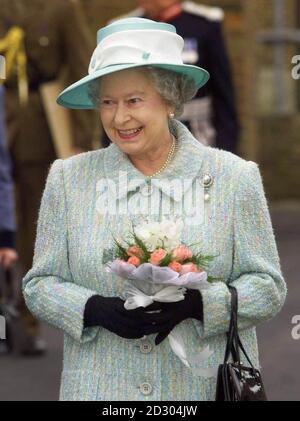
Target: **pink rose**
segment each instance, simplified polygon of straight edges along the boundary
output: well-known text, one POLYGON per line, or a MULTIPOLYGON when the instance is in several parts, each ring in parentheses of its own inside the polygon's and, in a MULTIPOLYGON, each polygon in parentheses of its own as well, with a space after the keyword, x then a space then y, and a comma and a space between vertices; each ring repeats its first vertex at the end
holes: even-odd
POLYGON ((130 256, 135 256, 141 258, 144 256, 143 250, 140 247, 136 246, 130 246, 127 251, 127 255, 130 256))
POLYGON ((175 261, 173 261, 169 263, 168 267, 169 267, 173 270, 179 273, 181 272, 182 266, 179 262, 175 261))
POLYGON ((181 246, 177 246, 172 252, 172 256, 175 260, 179 261, 183 261, 187 259, 192 257, 193 255, 192 251, 185 246, 183 245, 179 245, 181 246))
POLYGON ((150 258, 150 263, 152 263, 154 265, 159 265, 160 263, 164 258, 167 254, 167 252, 163 249, 159 248, 161 249, 157 249, 151 253, 150 258))
POLYGON ((189 263, 182 265, 181 274, 181 275, 191 272, 199 272, 198 268, 196 267, 198 266, 193 263, 189 263))
POLYGON ((139 258, 135 256, 131 256, 128 260, 127 263, 133 264, 133 265, 137 267, 138 266, 140 265, 140 260, 139 258))

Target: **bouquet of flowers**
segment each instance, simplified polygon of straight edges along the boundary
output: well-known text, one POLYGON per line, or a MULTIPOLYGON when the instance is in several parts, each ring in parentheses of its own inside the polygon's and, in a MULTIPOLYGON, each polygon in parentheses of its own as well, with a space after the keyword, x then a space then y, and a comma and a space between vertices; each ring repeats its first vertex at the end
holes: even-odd
MULTIPOLYGON (((130 281, 125 291, 126 300, 124 305, 127 310, 134 309, 141 306, 146 307, 155 301, 164 302, 175 302, 185 299, 184 294, 187 288, 200 289, 209 288, 212 281, 218 279, 207 275, 206 269, 215 256, 203 255, 199 252, 195 254, 191 249, 192 245, 187 246, 180 241, 183 224, 182 220, 173 221, 165 220, 164 221, 148 223, 132 229, 130 242, 124 240, 124 244, 114 238, 116 246, 114 250, 107 251, 103 258, 103 262, 106 266, 106 270, 130 281)), ((186 366, 190 367, 181 338, 172 331, 168 336, 171 348, 186 366)))

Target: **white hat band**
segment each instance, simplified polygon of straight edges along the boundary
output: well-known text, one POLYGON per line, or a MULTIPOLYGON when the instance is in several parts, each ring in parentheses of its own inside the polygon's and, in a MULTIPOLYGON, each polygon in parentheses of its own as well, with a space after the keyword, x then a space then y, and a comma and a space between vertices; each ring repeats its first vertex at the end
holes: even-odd
POLYGON ((118 64, 126 64, 130 63, 141 64, 154 63, 183 64, 182 53, 184 42, 182 38, 177 34, 166 31, 150 30, 132 30, 128 31, 124 31, 112 34, 103 39, 97 46, 92 56, 89 67, 88 73, 91 74, 105 67, 118 64))

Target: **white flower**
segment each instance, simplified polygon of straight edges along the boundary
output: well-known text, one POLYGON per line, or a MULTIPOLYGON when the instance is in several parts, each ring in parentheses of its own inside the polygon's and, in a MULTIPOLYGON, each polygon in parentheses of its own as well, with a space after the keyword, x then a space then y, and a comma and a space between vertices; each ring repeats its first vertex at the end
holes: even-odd
POLYGON ((183 222, 181 219, 173 220, 165 219, 160 222, 153 222, 147 223, 135 228, 135 232, 138 237, 144 242, 145 242, 150 251, 154 250, 157 247, 163 247, 169 251, 175 247, 180 244, 180 239, 183 227, 183 222))

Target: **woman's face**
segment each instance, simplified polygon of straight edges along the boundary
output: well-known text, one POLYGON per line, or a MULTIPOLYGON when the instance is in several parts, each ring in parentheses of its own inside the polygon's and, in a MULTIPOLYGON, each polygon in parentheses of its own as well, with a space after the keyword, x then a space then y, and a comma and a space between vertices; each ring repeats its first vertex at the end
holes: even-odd
POLYGON ((169 141, 168 114, 172 111, 171 107, 166 104, 154 87, 152 82, 144 70, 140 69, 129 69, 105 76, 101 79, 100 94, 100 116, 105 132, 112 142, 119 146, 122 151, 129 155, 141 156, 146 153, 154 149, 158 149, 163 143, 169 141))

